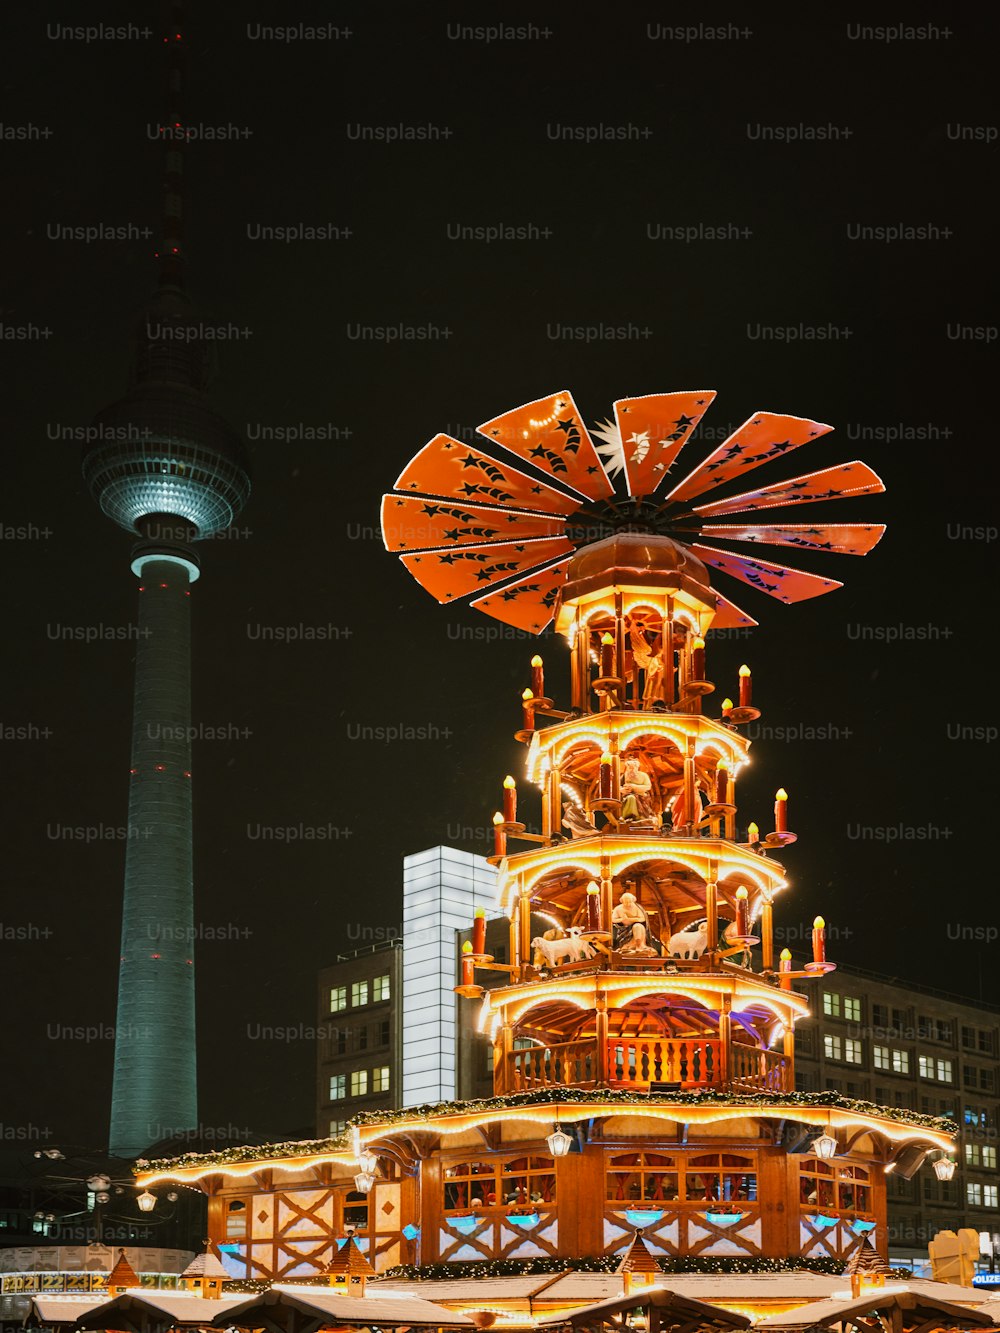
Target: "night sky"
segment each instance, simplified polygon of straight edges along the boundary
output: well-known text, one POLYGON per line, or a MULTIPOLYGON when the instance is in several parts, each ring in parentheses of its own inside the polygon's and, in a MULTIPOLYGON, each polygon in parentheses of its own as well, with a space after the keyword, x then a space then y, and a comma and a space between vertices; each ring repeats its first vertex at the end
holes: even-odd
MULTIPOLYGON (((970 14, 920 13, 931 32, 906 40, 863 39, 847 18, 744 16, 686 40, 667 25, 704 24, 700 7, 429 6, 398 18, 388 6, 205 12, 191 17, 187 121, 247 136, 191 142, 186 155, 190 290, 206 322, 250 331, 220 343, 213 402, 249 438, 255 490, 234 534, 204 546, 194 613, 195 849, 201 1120, 207 1134, 306 1135, 313 1130, 314 1044, 262 1035, 315 1022, 315 973, 343 950, 399 930, 402 856, 444 842, 483 854, 501 779, 524 759, 513 735, 534 642, 469 609, 438 607, 381 547, 377 505, 406 461, 440 429, 471 441, 475 424, 542 394, 569 388, 591 424, 620 396, 711 387, 720 395, 682 461, 686 470, 757 409, 812 416, 838 429, 757 475, 761 484, 860 457, 885 478, 888 494, 811 510, 807 517, 889 521, 887 538, 865 559, 789 553, 793 564, 846 582, 835 594, 789 608, 715 575, 713 581, 762 622, 749 636, 709 645, 710 676, 732 693, 741 661, 751 664, 761 719, 740 810, 767 830, 775 787, 785 785, 799 842, 783 859, 793 881, 778 922, 795 935, 824 913, 834 959, 996 1002, 996 891, 988 845, 996 718, 988 635, 997 532, 992 403, 997 337, 990 186, 997 136, 988 62, 996 33, 970 14), (322 22, 341 29, 326 40, 253 40, 258 24, 322 22), (254 240, 258 226, 325 227, 331 239, 254 240), (450 239, 460 227, 524 227, 528 240, 450 239), (422 340, 361 340, 358 327, 436 330, 422 340), (360 728, 417 727, 425 740, 363 741, 360 728), (258 829, 326 829, 325 840, 262 841, 258 829), (455 25, 535 25, 493 42, 455 25), (389 143, 363 126, 427 134, 389 143), (302 425, 320 439, 262 439, 302 425)), ((2 707, 2 1130, 6 1142, 107 1142, 124 843, 92 832, 125 824, 134 644, 120 637, 136 612, 129 537, 101 515, 81 486, 79 431, 125 388, 133 327, 154 282, 162 149, 146 133, 163 114, 162 20, 150 6, 148 36, 86 40, 52 34, 60 23, 145 24, 141 6, 21 13, 5 67, 4 461, 0 574, 6 626, 2 707), (55 239, 64 226, 131 227, 131 239, 55 239)), ((547 685, 559 683, 566 649, 545 636, 547 685)))

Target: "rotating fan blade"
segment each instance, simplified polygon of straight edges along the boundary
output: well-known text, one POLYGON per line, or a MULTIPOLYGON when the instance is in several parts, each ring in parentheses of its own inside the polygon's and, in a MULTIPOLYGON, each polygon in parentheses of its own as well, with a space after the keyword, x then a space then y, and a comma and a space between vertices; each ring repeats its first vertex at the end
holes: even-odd
POLYGON ((886 530, 885 524, 865 524, 815 525, 799 524, 770 526, 723 525, 705 525, 698 535, 705 537, 722 538, 735 541, 796 547, 839 554, 866 555, 880 541, 886 530))
POLYGON ((445 602, 502 581, 518 573, 573 551, 573 543, 560 536, 523 542, 499 543, 401 556, 402 562, 417 581, 440 602, 445 602))
POLYGON ((622 448, 624 466, 630 495, 637 497, 651 494, 664 480, 668 471, 716 395, 715 391, 693 391, 650 395, 615 401, 614 407, 622 448))
POLYGON ((741 608, 714 589, 717 600, 716 611, 710 626, 710 630, 720 630, 741 627, 750 627, 757 626, 758 622, 741 608))
POLYGON ((395 482, 395 490, 448 497, 464 502, 472 501, 498 506, 509 506, 556 514, 570 514, 580 507, 581 501, 532 478, 445 434, 439 434, 432 438, 414 457, 395 482))
POLYGON ((545 569, 533 573, 471 602, 471 606, 499 620, 530 633, 541 633, 552 620, 559 590, 564 584, 569 561, 568 557, 545 569))
POLYGON ((840 582, 807 573, 790 567, 718 550, 695 543, 688 548, 703 562, 785 603, 791 603, 813 598, 843 586, 840 582))
POLYGON ((513 541, 561 535, 565 525, 564 518, 478 506, 468 506, 417 497, 394 495, 383 496, 381 512, 382 535, 388 551, 414 550, 478 543, 513 541))
POLYGON ((560 392, 531 402, 499 416, 477 427, 479 432, 591 500, 605 499, 613 495, 614 490, 571 394, 560 392))
POLYGON ((698 496, 711 488, 732 480, 746 471, 769 461, 833 430, 832 426, 799 417, 758 411, 753 415, 700 464, 666 497, 667 501, 682 502, 698 496))
POLYGON ((809 503, 825 499, 885 492, 885 486, 875 472, 861 461, 854 461, 847 464, 838 465, 726 499, 695 507, 694 512, 706 517, 730 513, 737 513, 800 503, 809 503))

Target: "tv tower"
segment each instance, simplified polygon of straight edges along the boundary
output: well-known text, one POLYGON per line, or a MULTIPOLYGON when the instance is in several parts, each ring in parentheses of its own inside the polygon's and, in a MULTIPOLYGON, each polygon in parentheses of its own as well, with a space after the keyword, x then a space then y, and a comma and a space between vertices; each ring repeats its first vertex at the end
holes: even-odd
POLYGON ((151 1143, 197 1126, 194 947, 190 669, 190 602, 201 565, 192 543, 222 533, 237 517, 251 490, 243 441, 208 402, 209 358, 205 334, 186 294, 182 206, 184 127, 181 111, 185 36, 179 5, 173 4, 167 37, 168 81, 162 235, 157 286, 140 319, 128 392, 97 415, 98 439, 84 450, 83 477, 103 513, 139 539, 131 552, 131 569, 140 582, 125 876, 109 1151, 121 1157, 138 1157, 151 1143))

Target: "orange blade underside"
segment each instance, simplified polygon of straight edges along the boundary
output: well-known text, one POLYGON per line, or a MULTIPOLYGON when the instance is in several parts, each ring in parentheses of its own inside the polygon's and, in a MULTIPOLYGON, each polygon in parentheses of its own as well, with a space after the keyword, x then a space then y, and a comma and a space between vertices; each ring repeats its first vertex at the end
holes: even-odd
POLYGON ((720 525, 703 526, 699 535, 705 537, 722 538, 737 541, 797 547, 803 549, 864 556, 880 541, 886 529, 885 524, 861 524, 817 525, 799 524, 772 526, 720 525))
POLYGON ((383 497, 381 513, 383 539, 387 550, 397 551, 501 541, 510 541, 562 535, 565 520, 557 517, 460 504, 413 496, 387 495, 383 497))
POLYGON ((471 606, 499 620, 530 633, 540 633, 552 620, 558 591, 565 582, 568 559, 564 559, 546 569, 529 575, 499 590, 472 601, 471 606))
POLYGON ((573 544, 564 538, 558 537, 521 542, 462 547, 457 549, 402 556, 402 562, 418 582, 439 601, 443 603, 509 578, 522 571, 573 551, 573 544))
POLYGON ((734 603, 719 593, 717 589, 713 589, 718 599, 717 608, 710 627, 710 631, 741 627, 749 627, 756 626, 759 622, 749 615, 734 603))
POLYGON ((716 396, 715 391, 692 391, 652 395, 619 400, 614 403, 615 416, 623 446, 624 464, 629 493, 634 496, 649 495, 662 483, 676 458, 716 396))
POLYGON ((614 491, 571 394, 560 392, 521 406, 479 426, 479 432, 588 498, 596 500, 612 496, 614 491))
POLYGON ((785 566, 723 551, 693 543, 690 549, 704 563, 786 603, 792 603, 812 598, 844 586, 837 581, 824 578, 785 566))
POLYGON ((439 434, 431 439, 414 457, 397 479, 395 490, 447 497, 467 502, 531 509, 547 513, 570 514, 580 507, 581 501, 529 477, 522 472, 444 434, 439 434))
POLYGON ((746 472, 833 430, 832 426, 794 416, 760 412, 752 416, 682 481, 666 498, 671 501, 684 501, 698 496, 711 489, 741 476, 746 472))
POLYGON ((814 502, 824 499, 885 492, 884 484, 873 470, 859 460, 849 463, 835 466, 726 499, 695 507, 695 512, 705 516, 744 512, 793 504, 814 502))

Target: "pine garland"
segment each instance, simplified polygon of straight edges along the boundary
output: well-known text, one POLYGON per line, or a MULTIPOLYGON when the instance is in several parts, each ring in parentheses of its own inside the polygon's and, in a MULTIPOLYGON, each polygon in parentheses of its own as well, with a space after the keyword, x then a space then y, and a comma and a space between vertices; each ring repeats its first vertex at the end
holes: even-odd
MULTIPOLYGON (((570 1087, 545 1089, 460 1102, 452 1101, 422 1104, 415 1107, 361 1112, 348 1122, 351 1127, 389 1126, 415 1120, 483 1113, 556 1104, 582 1104, 621 1107, 640 1113, 644 1107, 702 1106, 708 1105, 773 1111, 785 1106, 807 1109, 837 1109, 951 1135, 955 1132, 954 1122, 945 1117, 932 1116, 901 1107, 889 1107, 846 1096, 836 1091, 737 1093, 709 1088, 644 1095, 628 1089, 583 1089, 570 1087)), ((234 1146, 209 1153, 188 1153, 176 1158, 137 1161, 133 1169, 137 1173, 250 1162, 344 1151, 352 1146, 349 1133, 337 1137, 271 1144, 234 1146)))
MULTIPOLYGON (((396 1280, 476 1280, 486 1278, 539 1275, 562 1271, 608 1273, 616 1271, 621 1261, 621 1254, 570 1258, 542 1257, 527 1259, 504 1259, 419 1265, 399 1264, 379 1276, 373 1283, 396 1280)), ((832 1258, 794 1256, 777 1258, 691 1255, 692 1256, 656 1257, 660 1272, 671 1274, 769 1274, 798 1271, 837 1276, 843 1275, 845 1261, 832 1258)), ((911 1276, 908 1269, 893 1269, 896 1277, 911 1276)))

